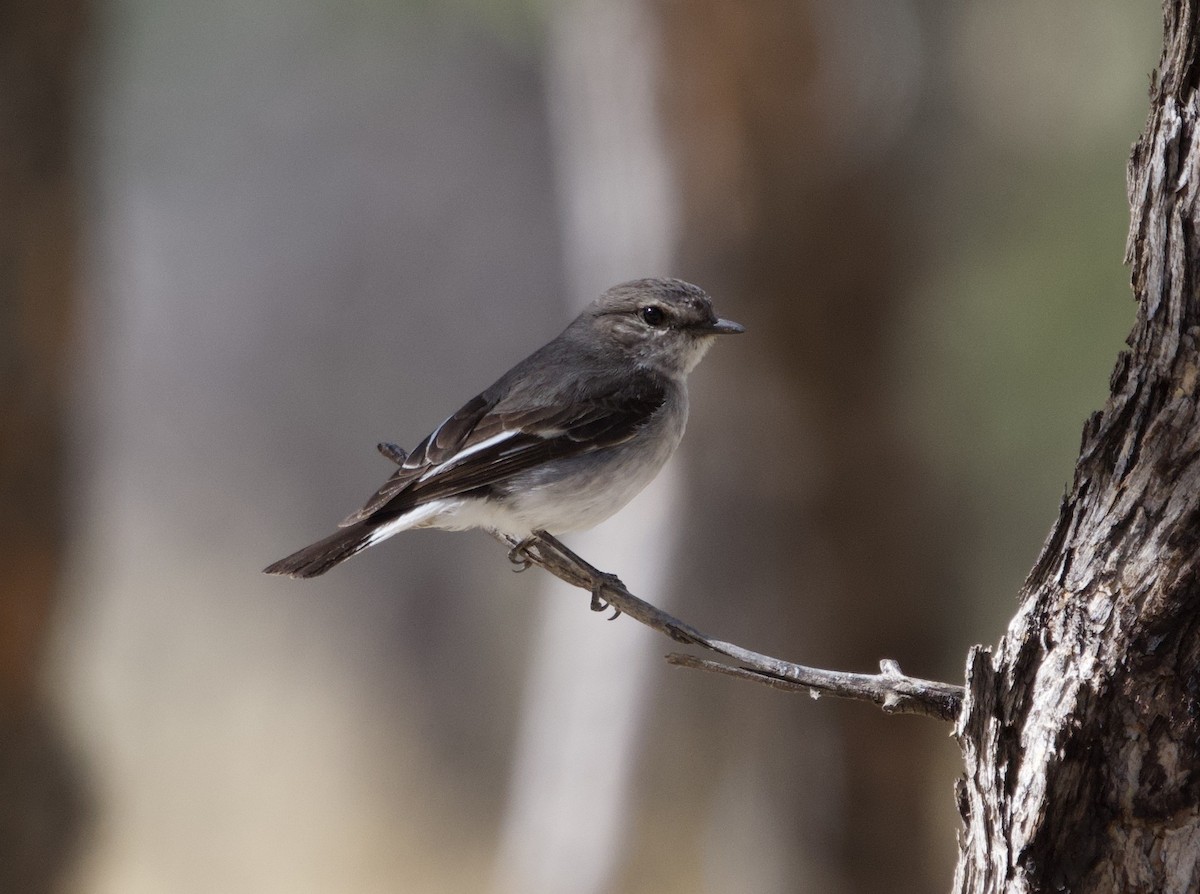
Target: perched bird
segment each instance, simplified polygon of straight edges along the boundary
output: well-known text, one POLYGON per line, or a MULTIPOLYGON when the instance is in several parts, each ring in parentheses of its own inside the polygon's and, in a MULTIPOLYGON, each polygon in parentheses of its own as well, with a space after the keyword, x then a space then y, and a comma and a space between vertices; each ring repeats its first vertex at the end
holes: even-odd
POLYGON ((709 297, 698 287, 673 278, 648 278, 616 285, 587 307, 562 333, 508 371, 495 383, 443 422, 408 455, 391 445, 379 445, 400 466, 362 508, 343 521, 339 531, 267 567, 264 572, 300 578, 314 577, 400 531, 419 526, 455 530, 479 527, 523 539, 541 530, 556 534, 593 527, 620 509, 652 480, 680 443, 688 415, 686 378, 718 335, 744 332, 742 325, 716 317, 709 297))

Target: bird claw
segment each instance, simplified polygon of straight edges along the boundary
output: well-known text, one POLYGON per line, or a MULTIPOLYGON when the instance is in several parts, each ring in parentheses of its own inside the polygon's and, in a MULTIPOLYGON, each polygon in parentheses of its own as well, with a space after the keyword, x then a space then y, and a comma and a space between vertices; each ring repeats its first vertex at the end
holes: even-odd
POLYGON ((605 587, 627 592, 624 584, 617 575, 595 569, 581 559, 543 530, 538 530, 513 545, 508 554, 509 561, 516 566, 513 570, 517 572, 525 571, 534 563, 528 552, 529 548, 540 541, 548 541, 551 546, 561 551, 587 570, 592 575, 591 598, 590 607, 592 611, 599 612, 612 608, 612 613, 608 620, 614 620, 622 614, 621 610, 603 598, 601 594, 605 587))
POLYGON ((606 586, 624 589, 624 584, 616 575, 604 572, 598 572, 600 579, 596 582, 591 591, 592 595, 590 605, 591 611, 600 612, 612 608, 613 612, 607 620, 614 620, 622 614, 621 610, 602 598, 601 591, 606 586))
POLYGON ((527 552, 528 547, 531 546, 535 539, 534 537, 527 537, 512 547, 508 554, 509 561, 515 566, 512 570, 516 573, 526 571, 533 563, 527 552))

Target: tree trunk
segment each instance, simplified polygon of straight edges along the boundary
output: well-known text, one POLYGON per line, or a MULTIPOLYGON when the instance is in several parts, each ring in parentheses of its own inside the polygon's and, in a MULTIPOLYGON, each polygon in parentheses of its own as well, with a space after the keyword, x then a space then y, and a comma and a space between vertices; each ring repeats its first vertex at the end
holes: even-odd
MULTIPOLYGON (((633 631, 599 630, 562 583, 547 579, 526 683, 493 890, 529 894, 595 894, 621 887, 616 879, 626 866, 636 793, 637 744, 650 709, 647 676, 661 672, 658 643, 633 631)), ((654 95, 658 74, 658 34, 643 0, 578 0, 553 6, 549 20, 547 86, 564 238, 568 319, 608 286, 646 271, 672 271, 677 199, 662 141, 654 95)), ((669 557, 680 534, 675 519, 680 479, 668 468, 637 500, 630 512, 570 539, 589 556, 620 557, 622 572, 660 592, 671 582, 669 557)))
MULTIPOLYGON (((775 655, 797 655, 822 666, 873 668, 883 656, 896 657, 907 672, 928 673, 946 649, 945 613, 930 607, 929 594, 947 592, 953 558, 928 535, 942 514, 929 471, 908 447, 895 402, 893 341, 908 302, 907 264, 922 251, 911 226, 909 147, 900 138, 911 111, 905 65, 906 4, 835 5, 787 0, 747 2, 656 2, 664 38, 664 105, 684 202, 680 271, 710 289, 723 313, 748 323, 753 344, 707 356, 685 447, 697 486, 689 493, 694 544, 722 544, 721 550, 699 548, 684 564, 696 577, 732 594, 748 588, 754 599, 722 598, 704 606, 705 625, 775 655), (744 626, 748 617, 772 619, 769 632, 744 626), (842 89, 848 74, 871 89, 842 89), (749 433, 754 460, 745 461, 749 433)), ((788 862, 763 873, 806 880, 813 890, 914 894, 944 887, 954 855, 949 841, 937 852, 928 812, 911 809, 927 791, 939 742, 935 730, 837 706, 811 712, 747 701, 733 689, 727 749, 708 774, 743 789, 742 769, 751 760, 767 775, 769 798, 723 815, 754 814, 787 839, 788 862), (842 765, 830 768, 824 748, 836 748, 842 765)), ((728 828, 718 840, 737 840, 728 828)))
POLYGON ((956 878, 958 892, 1194 892, 1200 888, 1200 500, 1200 419, 1198 415, 1200 312, 1196 195, 1200 187, 1200 146, 1197 142, 1197 2, 1166 0, 1163 56, 1151 92, 1151 110, 1145 133, 1134 147, 1127 177, 1132 216, 1128 250, 1139 318, 1112 375, 1110 399, 1085 425, 1080 458, 1060 516, 1023 588, 1019 611, 995 650, 975 649, 968 660, 968 695, 956 731, 967 762, 958 797, 965 828, 956 878))
POLYGON ((72 162, 73 126, 83 34, 90 3, 85 0, 57 0, 47 4, 5 4, 0 7, 0 256, 0 522, 0 804, 0 891, 42 892, 52 890, 76 830, 83 803, 77 777, 65 747, 39 695, 38 672, 59 583, 66 501, 62 491, 64 441, 63 426, 75 286, 76 186, 72 162))

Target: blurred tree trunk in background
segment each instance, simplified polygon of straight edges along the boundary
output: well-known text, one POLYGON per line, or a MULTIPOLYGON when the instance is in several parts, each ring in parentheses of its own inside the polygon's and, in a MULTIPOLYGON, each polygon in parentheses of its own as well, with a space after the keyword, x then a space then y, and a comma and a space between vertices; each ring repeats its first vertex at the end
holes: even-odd
MULTIPOLYGON (((707 579, 724 581, 729 601, 706 615, 682 608, 683 616, 753 648, 812 665, 871 670, 882 656, 895 654, 910 673, 931 673, 941 649, 940 614, 930 596, 942 592, 948 557, 931 548, 937 519, 934 492, 903 442, 897 424, 890 349, 905 300, 906 258, 915 252, 900 184, 911 181, 893 139, 895 119, 910 113, 917 43, 908 5, 855 4, 843 10, 784 0, 744 3, 656 3, 666 41, 665 112, 679 167, 685 210, 682 269, 709 288, 721 312, 748 324, 755 348, 731 363, 714 351, 716 406, 746 408, 744 428, 737 413, 709 426, 697 412, 690 435, 704 440, 714 464, 696 468, 695 518, 720 520, 721 531, 701 541, 725 544, 720 559, 695 557, 707 579), (871 83, 872 70, 880 88, 875 95, 841 95, 847 83, 871 83), (786 480, 762 481, 765 466, 791 470, 786 480), (768 431, 749 426, 755 412, 778 422, 768 431)), ((944 888, 953 851, 947 841, 944 864, 930 857, 931 832, 924 808, 939 731, 850 706, 821 705, 822 717, 801 702, 787 702, 782 725, 743 718, 735 748, 829 763, 806 772, 838 779, 839 792, 826 803, 808 785, 784 782, 792 799, 789 847, 825 864, 807 870, 819 889, 899 894, 944 888), (801 756, 824 725, 825 755, 801 756)))
POLYGON ((1197 76, 1200 9, 1194 0, 1166 0, 1163 55, 1151 91, 1151 116, 1130 160, 1128 181, 1132 220, 1128 251, 1139 308, 1137 322, 1111 377, 1111 397, 1085 427, 1079 461, 1056 525, 1025 584, 1020 609, 995 650, 976 649, 969 664, 969 692, 957 730, 968 769, 959 790, 965 827, 955 889, 963 894, 999 894, 1012 891, 1135 892, 1186 894, 1200 890, 1200 506, 1200 238, 1197 76))
POLYGON ((77 791, 62 744, 39 699, 37 671, 58 587, 66 502, 63 497, 64 418, 76 268, 76 184, 72 168, 73 118, 76 112, 79 60, 87 8, 86 0, 55 0, 48 4, 4 4, 0 16, 0 192, 0 358, 5 376, 0 402, 0 563, 3 572, 0 601, 0 890, 33 894, 52 889, 80 812, 77 791))
MULTIPOLYGON (((661 670, 658 643, 630 628, 601 630, 580 609, 577 597, 561 582, 547 579, 532 653, 497 864, 495 890, 525 894, 592 894, 610 890, 627 852, 632 777, 650 698, 646 679, 661 670)), ((657 112, 656 93, 660 39, 644 0, 575 0, 550 8, 545 76, 563 235, 567 316, 573 317, 607 287, 636 275, 672 270, 678 204, 657 112)), ((593 561, 620 566, 622 573, 654 593, 665 590, 672 573, 668 558, 676 548, 680 477, 671 466, 618 518, 572 537, 572 543, 593 561)))

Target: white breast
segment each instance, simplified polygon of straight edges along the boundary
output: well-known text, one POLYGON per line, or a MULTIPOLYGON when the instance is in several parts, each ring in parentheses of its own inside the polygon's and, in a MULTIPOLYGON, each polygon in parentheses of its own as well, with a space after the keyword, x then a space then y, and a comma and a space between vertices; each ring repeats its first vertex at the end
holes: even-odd
POLYGON ((488 522, 475 522, 480 526, 497 528, 520 537, 540 528, 556 534, 589 528, 612 516, 650 483, 677 448, 683 435, 687 418, 686 394, 681 387, 678 398, 670 401, 629 441, 621 445, 570 459, 553 462, 514 478, 505 497, 471 511, 471 515, 488 515, 488 522))

